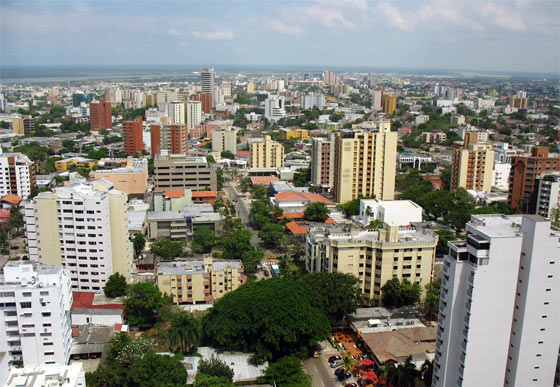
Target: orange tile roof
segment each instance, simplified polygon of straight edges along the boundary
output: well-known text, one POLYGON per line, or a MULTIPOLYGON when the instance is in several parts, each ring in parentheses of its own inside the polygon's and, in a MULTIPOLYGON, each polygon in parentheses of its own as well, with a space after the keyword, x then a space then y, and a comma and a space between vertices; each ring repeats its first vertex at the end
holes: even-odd
POLYGON ((332 205, 336 204, 324 196, 320 194, 316 193, 309 193, 294 191, 289 191, 287 192, 283 192, 275 195, 275 197, 278 202, 301 201, 308 201, 311 203, 322 202, 328 205, 332 205))
POLYGON ((216 191, 192 191, 192 198, 207 198, 211 197, 213 198, 218 196, 216 191))
POLYGON ((336 220, 335 222, 331 217, 328 217, 325 221, 325 223, 329 223, 336 224, 336 220))
POLYGON ((165 197, 168 198, 180 198, 184 196, 184 190, 166 190, 165 193, 165 197))
POLYGON ((1 201, 10 203, 14 205, 17 205, 24 199, 19 196, 14 194, 8 194, 1 199, 1 201))
POLYGON ((257 177, 251 177, 251 183, 254 185, 268 185, 273 181, 279 181, 279 178, 275 176, 259 176, 257 177))
POLYGON ((295 221, 291 221, 285 225, 288 229, 293 235, 303 235, 307 233, 307 227, 302 225, 300 225, 295 221))
POLYGON ((304 216, 304 212, 293 212, 289 213, 283 213, 282 215, 278 216, 277 215, 277 219, 282 219, 286 218, 293 219, 302 219, 304 216))

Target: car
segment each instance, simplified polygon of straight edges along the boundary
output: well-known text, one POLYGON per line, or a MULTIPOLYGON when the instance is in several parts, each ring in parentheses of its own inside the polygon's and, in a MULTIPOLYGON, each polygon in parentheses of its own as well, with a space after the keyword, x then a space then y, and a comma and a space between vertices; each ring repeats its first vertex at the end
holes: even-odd
POLYGON ((328 358, 328 362, 330 363, 334 363, 333 362, 341 360, 341 357, 337 355, 333 355, 328 358))
POLYGON ((264 270, 264 275, 266 276, 270 276, 270 272, 268 270, 264 270))
POLYGON ((343 375, 345 372, 344 368, 341 367, 341 368, 336 369, 334 373, 336 376, 343 375))
POLYGON ((344 371, 343 369, 343 372, 338 374, 337 376, 338 380, 342 382, 343 381, 351 377, 351 373, 348 371, 344 371))
POLYGON ((314 358, 318 358, 319 356, 319 352, 315 351, 313 356, 314 358))
POLYGON ((330 367, 333 368, 335 368, 341 366, 343 364, 341 360, 338 360, 332 363, 330 363, 330 367))
POLYGON ((347 387, 357 387, 359 386, 355 383, 348 383, 344 386, 347 387))

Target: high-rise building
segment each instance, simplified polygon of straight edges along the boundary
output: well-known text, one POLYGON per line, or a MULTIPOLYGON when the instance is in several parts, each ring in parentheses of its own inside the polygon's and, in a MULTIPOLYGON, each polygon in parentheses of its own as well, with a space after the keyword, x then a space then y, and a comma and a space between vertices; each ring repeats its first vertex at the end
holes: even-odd
POLYGON ((313 109, 311 108, 316 107, 320 110, 324 110, 323 109, 325 105, 325 99, 323 94, 321 93, 312 93, 314 92, 305 95, 302 95, 300 99, 300 104, 302 109, 313 109))
POLYGON ((83 103, 90 103, 92 100, 92 96, 91 94, 81 93, 75 93, 73 94, 72 95, 72 103, 73 107, 78 107, 83 103))
POLYGON ((238 130, 230 126, 230 127, 212 130, 212 151, 217 152, 229 151, 234 154, 237 152, 237 136, 238 130))
POLYGON ((467 387, 490 386, 552 386, 554 377, 560 341, 558 330, 560 313, 559 287, 560 231, 552 228, 550 222, 536 215, 515 216, 495 215, 474 215, 466 227, 467 237, 465 241, 448 242, 449 253, 444 259, 438 325, 437 346, 433 369, 432 387, 460 386, 467 387))
POLYGON ((247 83, 247 93, 249 94, 253 94, 255 91, 254 84, 252 81, 247 83))
POLYGON ((172 125, 170 126, 150 125, 151 149, 151 154, 152 158, 164 151, 173 154, 179 154, 188 155, 188 133, 186 125, 172 125))
POLYGON ((537 198, 538 190, 537 177, 543 173, 549 171, 560 171, 560 155, 556 154, 549 154, 549 149, 545 147, 532 147, 530 155, 511 156, 511 166, 509 182, 508 203, 513 211, 517 213, 524 213, 535 214, 537 211, 537 198))
POLYGON ((190 100, 186 102, 187 116, 187 128, 189 132, 194 129, 198 125, 202 122, 202 101, 194 101, 190 100))
POLYGON ((323 83, 327 85, 328 86, 333 86, 337 85, 339 80, 337 76, 331 71, 328 71, 328 70, 323 73, 323 83))
POLYGON ((435 251, 437 243, 437 237, 430 232, 423 232, 422 230, 406 229, 399 230, 399 226, 393 225, 388 225, 378 231, 366 230, 331 230, 327 227, 310 228, 307 234, 306 263, 307 270, 311 272, 335 272, 349 274, 355 276, 365 297, 381 301, 381 289, 387 281, 395 277, 419 283, 423 289, 431 281, 432 269, 435 258, 435 251))
POLYGON ((23 198, 26 198, 30 195, 32 186, 36 186, 36 168, 35 163, 30 160, 27 156, 21 153, 0 153, 0 195, 3 196, 10 194, 15 194, 23 198))
POLYGON ((215 104, 214 95, 214 69, 212 68, 203 68, 200 74, 201 78, 201 90, 203 94, 211 94, 212 98, 213 104, 215 104))
POLYGON ((184 102, 177 100, 166 104, 167 115, 171 118, 171 123, 175 125, 181 125, 185 124, 185 109, 184 102))
POLYGON ((94 102, 90 103, 90 131, 99 131, 105 129, 112 129, 112 117, 111 102, 106 102, 105 98, 101 98, 98 102, 94 102))
POLYGON ((349 130, 344 130, 335 134, 334 147, 334 172, 333 191, 337 202, 344 203, 360 196, 368 197, 373 196, 382 200, 392 200, 394 196, 397 150, 397 132, 390 132, 390 121, 379 121, 375 123, 361 123, 362 127, 349 130))
POLYGON ((334 181, 334 141, 333 136, 331 133, 328 139, 316 137, 312 138, 312 155, 310 169, 311 167, 311 185, 316 186, 327 187, 332 188, 334 181))
POLYGON ((510 106, 515 108, 522 109, 527 109, 528 107, 528 98, 524 97, 516 96, 511 96, 513 97, 509 97, 508 102, 510 106))
POLYGON ((382 111, 383 109, 383 91, 381 90, 372 90, 372 110, 377 111, 382 111))
POLYGON ((46 264, 63 266, 70 272, 73 290, 101 292, 109 276, 117 272, 130 279, 132 260, 132 249, 128 236, 127 197, 125 193, 113 189, 113 185, 106 180, 100 179, 87 183, 79 183, 57 188, 52 192, 41 193, 33 199, 25 202, 24 218, 26 225, 26 235, 30 260, 46 264))
POLYGON ((284 166, 284 148, 282 144, 272 140, 270 136, 266 135, 263 142, 252 143, 250 147, 251 156, 250 168, 280 168, 284 166))
POLYGON ((280 96, 276 96, 270 95, 265 101, 265 111, 264 116, 269 120, 276 120, 286 116, 285 105, 284 97, 280 96))
POLYGON ((169 154, 162 152, 162 154, 156 156, 154 162, 154 185, 155 190, 179 190, 189 189, 195 191, 201 191, 209 188, 209 189, 216 192, 217 186, 216 173, 210 163, 203 157, 187 157, 183 154, 169 154))
POLYGON ((536 202, 537 214, 553 221, 556 222, 560 221, 560 172, 545 172, 537 177, 537 184, 538 188, 536 202))
POLYGON ((202 113, 209 114, 212 112, 213 105, 212 96, 211 94, 206 94, 201 92, 200 94, 199 92, 199 99, 201 102, 202 113))
POLYGON ((384 112, 389 115, 392 115, 395 111, 397 107, 397 96, 391 95, 387 94, 389 95, 384 95, 383 102, 384 100, 383 106, 384 112))
POLYGON ((136 121, 129 121, 123 122, 123 128, 122 132, 123 134, 124 150, 127 155, 140 154, 144 148, 143 140, 143 136, 142 117, 137 117, 136 121))
POLYGON ((14 118, 12 120, 12 129, 14 134, 25 135, 31 133, 34 129, 34 122, 32 118, 27 115, 23 115, 25 116, 14 118))
MULTIPOLYGON (((8 261, 3 268, 3 274, 0 278, 0 301, 3 311, 0 315, 0 348, 5 348, 0 354, 0 364, 7 364, 9 370, 22 361, 24 366, 50 364, 68 364, 72 344, 70 311, 72 303, 72 292, 70 278, 67 271, 59 266, 52 266, 29 262, 8 261)), ((1 375, 8 370, 1 370, 1 375)))
POLYGON ((492 175, 494 163, 494 152, 492 144, 478 144, 477 132, 469 132, 465 138, 464 147, 454 149, 452 164, 451 179, 451 189, 454 190, 460 187, 478 192, 490 192, 492 185, 492 175))

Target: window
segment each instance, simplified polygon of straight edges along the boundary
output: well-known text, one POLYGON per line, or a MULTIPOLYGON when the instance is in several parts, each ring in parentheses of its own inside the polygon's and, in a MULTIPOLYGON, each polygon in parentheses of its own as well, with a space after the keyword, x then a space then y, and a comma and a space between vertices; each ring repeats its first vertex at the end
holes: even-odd
POLYGON ((20 302, 20 307, 23 308, 31 308, 31 302, 20 302))

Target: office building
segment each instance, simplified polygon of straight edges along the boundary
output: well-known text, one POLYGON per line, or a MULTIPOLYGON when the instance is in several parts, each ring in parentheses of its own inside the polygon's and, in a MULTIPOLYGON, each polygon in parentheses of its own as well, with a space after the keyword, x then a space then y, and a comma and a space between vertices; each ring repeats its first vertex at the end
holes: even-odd
POLYGON ((158 262, 157 283, 160 291, 171 296, 174 303, 180 304, 213 303, 228 293, 235 290, 245 283, 247 279, 245 275, 242 262, 238 260, 226 260, 207 257, 200 259, 195 259, 158 262))
POLYGON ((123 122, 123 129, 122 131, 123 135, 124 149, 126 155, 141 154, 144 148, 143 140, 143 136, 142 117, 137 117, 136 121, 129 121, 123 122))
POLYGON ((105 98, 101 98, 98 102, 94 102, 90 103, 90 131, 99 131, 105 129, 112 129, 112 117, 111 102, 106 102, 105 98))
MULTIPOLYGON (((139 158, 127 157, 129 158, 117 160, 119 165, 114 168, 108 169, 99 169, 90 172, 90 179, 104 179, 110 182, 116 190, 121 191, 129 195, 144 195, 147 189, 148 173, 148 162, 147 158, 139 158)), ((101 160, 98 165, 103 168, 106 162, 106 161, 101 160)))
POLYGON ((428 231, 418 230, 411 228, 400 228, 396 226, 387 225, 381 230, 358 230, 352 229, 348 231, 339 226, 334 228, 325 226, 309 228, 306 238, 306 269, 311 272, 334 272, 351 274, 358 279, 358 283, 365 297, 379 301, 381 300, 381 288, 389 280, 396 277, 419 283, 423 289, 431 281, 432 269, 435 258, 435 251, 437 243, 437 236, 428 231))
POLYGON ((459 386, 467 387, 490 386, 552 386, 556 367, 560 337, 558 330, 560 309, 559 290, 560 231, 552 228, 550 222, 536 215, 515 216, 497 215, 474 215, 466 227, 467 237, 465 241, 448 242, 449 253, 444 259, 439 308, 437 347, 433 370, 432 386, 459 386))
POLYGON ((311 167, 311 186, 332 187, 334 182, 334 143, 333 136, 331 133, 328 138, 320 138, 316 137, 312 138, 312 155, 310 169, 311 167))
POLYGON ((549 171, 560 171, 560 155, 556 154, 549 154, 549 149, 545 147, 532 147, 530 155, 511 156, 511 168, 509 182, 508 203, 513 211, 517 213, 524 213, 535 214, 537 211, 537 198, 538 190, 537 177, 543 173, 549 171))
POLYGON ((270 136, 266 135, 263 140, 265 141, 252 143, 250 146, 250 155, 251 159, 250 166, 252 168, 280 168, 284 166, 284 148, 282 144, 271 140, 270 136))
POLYGON ((388 115, 392 115, 395 111, 397 107, 397 96, 386 94, 388 95, 383 95, 383 106, 384 112, 388 115))
POLYGON ((228 151, 234 154, 237 152, 237 137, 238 129, 234 129, 234 128, 230 126, 224 128, 212 130, 212 152, 219 152, 228 151))
POLYGON ((15 194, 23 198, 30 196, 31 188, 36 185, 36 168, 35 163, 30 160, 27 156, 21 153, 0 153, 0 195, 3 196, 10 194, 15 194))
POLYGON ((12 129, 14 134, 21 135, 26 135, 34 131, 34 123, 33 119, 29 116, 24 116, 20 117, 12 118, 12 129))
POLYGON ((174 154, 181 154, 188 155, 188 133, 186 125, 150 125, 151 155, 152 159, 163 151, 174 154))
POLYGON ((213 191, 217 190, 216 174, 213 168, 204 157, 187 157, 183 154, 164 154, 163 151, 161 155, 156 155, 154 162, 154 190, 160 190, 179 189, 183 190, 187 188, 195 191, 209 189, 213 191))
MULTIPOLYGON (((71 327, 70 310, 72 303, 72 293, 70 277, 67 271, 59 266, 44 265, 33 262, 8 261, 3 269, 3 274, 0 278, 0 302, 3 311, 0 315, 0 346, 5 348, 0 354, 0 363, 11 368, 18 363, 26 366, 50 364, 67 364, 69 360, 72 342, 71 337, 71 327)), ((1 376, 6 376, 3 369, 1 376)))
POLYGON ((300 100, 300 104, 302 109, 313 109, 311 108, 316 107, 320 110, 324 110, 323 109, 325 105, 325 99, 323 94, 321 93, 313 93, 312 91, 312 93, 304 95, 301 96, 300 100))
POLYGON ((476 132, 469 132, 465 138, 464 147, 454 149, 451 174, 451 189, 455 190, 460 187, 478 192, 490 192, 492 185, 492 177, 494 162, 494 151, 492 145, 488 144, 478 144, 478 138, 476 132))
POLYGON ((203 68, 200 74, 201 78, 201 90, 203 94, 208 94, 212 95, 213 106, 214 104, 215 106, 214 93, 214 69, 212 68, 203 68))
POLYGON ((334 147, 334 175, 333 192, 338 203, 344 203, 360 196, 374 196, 382 200, 392 200, 394 196, 397 151, 397 132, 390 132, 390 121, 379 121, 375 123, 363 123, 362 127, 349 130, 343 130, 335 134, 334 147))
POLYGON ((196 126, 201 124, 202 120, 202 101, 194 101, 190 100, 186 102, 187 116, 187 128, 189 133, 194 130, 196 126))
MULTIPOLYGON (((79 107, 83 103, 90 103, 92 100, 92 96, 91 94, 81 93, 73 93, 72 96, 72 106, 75 107, 79 107)), ((111 101, 113 100, 108 100, 111 101)))
POLYGON ((284 97, 280 96, 274 96, 270 95, 265 101, 265 111, 264 116, 269 120, 277 120, 281 118, 286 116, 285 106, 285 102, 284 97))
POLYGON ((43 387, 47 386, 52 387, 56 386, 61 387, 86 387, 86 381, 82 363, 79 362, 68 365, 51 365, 29 366, 21 368, 15 368, 11 370, 5 385, 5 387, 43 387))
POLYGON ((381 90, 372 90, 372 110, 377 111, 382 111, 383 109, 383 91, 381 90))
POLYGON ((108 181, 101 179, 86 183, 79 183, 57 188, 52 192, 41 193, 32 200, 24 202, 24 218, 26 226, 26 235, 30 260, 47 264, 64 266, 70 273, 73 290, 101 292, 109 275, 119 272, 129 281, 132 262, 132 248, 128 237, 127 194, 114 189, 108 181))
POLYGON ((545 218, 550 219, 555 222, 560 221, 560 172, 545 172, 537 177, 537 184, 538 188, 536 202, 537 214, 545 218))

